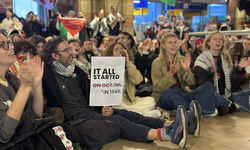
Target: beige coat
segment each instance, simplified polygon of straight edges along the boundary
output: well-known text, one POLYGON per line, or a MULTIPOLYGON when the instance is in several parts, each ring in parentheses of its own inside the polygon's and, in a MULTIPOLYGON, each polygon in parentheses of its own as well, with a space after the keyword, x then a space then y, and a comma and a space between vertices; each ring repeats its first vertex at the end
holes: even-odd
MULTIPOLYGON (((177 82, 174 77, 169 74, 168 72, 167 65, 166 61, 159 58, 155 59, 152 65, 152 70, 151 72, 153 84, 153 92, 151 96, 154 97, 157 102, 158 102, 161 92, 173 86, 177 82)), ((195 84, 195 80, 194 76, 189 67, 189 75, 187 79, 185 76, 185 72, 183 68, 182 67, 178 70, 177 74, 181 85, 183 89, 183 90, 187 92, 187 86, 191 86, 195 84)), ((185 57, 181 56, 181 57, 178 61, 181 67, 181 59, 185 60, 185 57)))
POLYGON ((126 90, 129 97, 131 101, 131 102, 135 101, 141 97, 136 96, 138 97, 135 96, 136 90, 135 85, 136 85, 140 84, 143 80, 143 77, 139 71, 137 70, 135 65, 130 61, 127 64, 126 62, 126 67, 124 81, 126 86, 126 90))

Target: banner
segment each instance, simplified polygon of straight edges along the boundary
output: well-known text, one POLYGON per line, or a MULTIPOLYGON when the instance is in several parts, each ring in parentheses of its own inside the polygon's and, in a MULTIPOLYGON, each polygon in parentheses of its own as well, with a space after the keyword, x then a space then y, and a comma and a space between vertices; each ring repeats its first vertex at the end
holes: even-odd
POLYGON ((67 32, 69 32, 72 36, 73 37, 84 28, 87 23, 87 20, 82 18, 60 18, 60 25, 59 25, 61 37, 62 35, 67 41, 67 32))
POLYGON ((0 3, 0 9, 1 13, 5 13, 7 9, 11 8, 12 10, 12 0, 1 0, 0 3))
POLYGON ((32 0, 35 1, 47 8, 47 9, 52 10, 54 9, 54 6, 55 8, 58 2, 58 0, 32 0))
POLYGON ((123 85, 124 80, 125 62, 125 57, 92 57, 91 64, 91 79, 90 100, 90 106, 106 106, 119 105, 122 103, 123 85))

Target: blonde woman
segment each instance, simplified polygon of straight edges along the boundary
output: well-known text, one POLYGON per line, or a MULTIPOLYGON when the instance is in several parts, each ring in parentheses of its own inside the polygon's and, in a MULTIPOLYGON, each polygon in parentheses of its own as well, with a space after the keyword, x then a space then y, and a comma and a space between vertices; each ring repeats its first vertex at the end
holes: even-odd
MULTIPOLYGON (((225 44, 223 36, 221 32, 217 31, 213 31, 213 32, 209 34, 204 43, 204 51, 197 59, 195 63, 195 77, 197 86, 200 86, 207 82, 212 83, 216 88, 216 92, 219 93, 217 97, 219 102, 223 102, 225 105, 227 100, 229 107, 225 107, 218 112, 222 113, 219 115, 224 115, 232 112, 237 110, 244 112, 249 112, 249 104, 248 100, 250 93, 249 91, 237 92, 232 95, 231 89, 233 85, 231 83, 231 75, 233 67, 232 61, 227 49, 225 48, 225 44), (233 100, 233 104, 230 105, 228 99, 233 100)), ((240 69, 250 65, 249 61, 243 59, 239 62, 238 67, 240 69)))
POLYGON ((191 60, 190 56, 187 53, 185 58, 181 56, 178 51, 178 40, 176 35, 172 33, 168 33, 162 37, 160 50, 160 54, 158 58, 154 60, 152 67, 152 71, 153 89, 154 91, 152 95, 157 101, 159 98, 158 106, 163 109, 168 110, 172 110, 177 109, 179 105, 183 105, 187 110, 188 108, 190 112, 188 116, 189 127, 188 128, 188 133, 193 135, 198 138, 200 134, 200 129, 201 109, 200 105, 198 101, 200 101, 203 107, 202 112, 204 114, 210 114, 214 112, 214 107, 212 108, 207 107, 204 105, 208 105, 204 98, 207 95, 203 95, 203 91, 213 87, 209 84, 200 89, 193 92, 185 93, 183 89, 188 85, 189 86, 194 85, 194 76, 189 67, 191 60))

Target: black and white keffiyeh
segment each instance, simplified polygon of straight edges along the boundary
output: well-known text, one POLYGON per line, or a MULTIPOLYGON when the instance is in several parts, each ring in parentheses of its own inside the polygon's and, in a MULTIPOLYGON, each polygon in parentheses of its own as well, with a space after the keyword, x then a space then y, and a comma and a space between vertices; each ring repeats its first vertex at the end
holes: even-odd
MULTIPOLYGON (((229 66, 227 62, 224 58, 220 56, 222 61, 222 68, 224 72, 225 76, 225 94, 224 96, 227 100, 231 95, 231 86, 230 77, 233 67, 229 67, 229 66)), ((207 50, 204 52, 196 59, 194 67, 198 66, 201 67, 206 70, 209 71, 209 70, 211 66, 211 62, 213 62, 213 56, 210 50, 207 50)), ((214 84, 216 88, 217 92, 218 94, 219 92, 218 79, 217 72, 216 70, 214 73, 214 84)))
POLYGON ((87 67, 83 64, 77 60, 75 59, 73 59, 73 64, 66 67, 59 62, 55 60, 53 61, 52 65, 57 73, 65 77, 69 77, 73 75, 71 74, 73 74, 75 70, 75 66, 79 67, 81 69, 87 74, 89 79, 90 79, 90 76, 88 67, 87 67))
MULTIPOLYGON (((108 16, 109 20, 112 22, 114 19, 115 21, 116 16, 114 16, 111 12, 108 16)), ((121 32, 122 28, 122 23, 120 19, 117 20, 120 22, 120 27, 119 29, 121 32)), ((115 27, 117 23, 115 24, 110 28, 113 30, 114 30, 114 26, 115 27)), ((122 15, 118 13, 117 12, 118 17, 122 17, 122 15)))

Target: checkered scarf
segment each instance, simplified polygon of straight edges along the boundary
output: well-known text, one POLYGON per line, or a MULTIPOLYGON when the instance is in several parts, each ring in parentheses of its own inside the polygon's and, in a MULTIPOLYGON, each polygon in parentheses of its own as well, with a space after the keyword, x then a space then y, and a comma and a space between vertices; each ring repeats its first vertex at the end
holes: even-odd
POLYGON ((89 80, 90 79, 90 75, 89 75, 87 67, 77 60, 75 59, 73 59, 73 64, 66 67, 59 62, 54 60, 52 64, 52 65, 57 73, 65 77, 69 77, 72 76, 73 72, 74 74, 75 66, 76 66, 83 70, 88 76, 89 80))
MULTIPOLYGON (((224 58, 220 56, 222 61, 222 68, 224 72, 225 76, 225 83, 226 87, 225 90, 225 94, 224 96, 227 100, 231 95, 231 87, 230 76, 232 71, 232 67, 230 67, 224 58)), ((195 62, 195 63, 194 67, 199 66, 208 71, 210 71, 209 70, 211 66, 211 62, 213 59, 213 58, 212 54, 210 50, 207 50, 200 55, 199 56, 195 62)), ((218 94, 219 92, 218 79, 217 72, 216 70, 214 73, 214 84, 216 88, 217 92, 218 94)))

